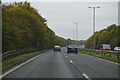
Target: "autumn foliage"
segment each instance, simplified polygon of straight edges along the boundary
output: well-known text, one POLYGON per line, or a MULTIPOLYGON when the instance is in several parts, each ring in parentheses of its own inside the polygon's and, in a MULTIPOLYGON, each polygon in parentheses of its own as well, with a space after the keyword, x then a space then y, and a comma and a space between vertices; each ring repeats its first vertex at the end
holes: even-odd
POLYGON ((29 49, 41 49, 51 48, 55 45, 57 44, 62 46, 69 43, 69 41, 68 41, 63 38, 56 35, 55 34, 46 24, 47 20, 40 15, 37 10, 32 7, 31 6, 29 2, 24 2, 15 3, 17 2, 7 5, 3 5, 2 8, 3 16, 2 14, 3 22, 3 30, 2 28, 3 36, 3 52, 9 51, 12 50, 29 49))
POLYGON ((107 29, 104 29, 100 31, 95 32, 94 35, 93 35, 88 39, 87 39, 85 44, 86 48, 93 48, 93 44, 94 46, 93 42, 94 36, 95 38, 95 47, 96 49, 100 49, 100 44, 110 44, 110 45, 112 49, 117 46, 120 46, 120 40, 119 42, 120 38, 120 26, 118 26, 114 24, 115 25, 108 26, 107 29))

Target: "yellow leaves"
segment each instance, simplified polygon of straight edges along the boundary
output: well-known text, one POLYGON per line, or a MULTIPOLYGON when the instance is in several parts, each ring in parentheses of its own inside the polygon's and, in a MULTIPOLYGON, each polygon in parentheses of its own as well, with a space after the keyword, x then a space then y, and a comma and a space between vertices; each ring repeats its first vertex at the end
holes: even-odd
POLYGON ((6 18, 5 16, 3 20, 8 22, 13 20, 12 19, 12 18, 8 16, 6 16, 6 18))
POLYGON ((15 7, 11 7, 10 10, 14 10, 13 11, 18 9, 18 8, 14 6, 15 7))
MULTIPOLYGON (((99 31, 94 34, 96 38, 95 40, 97 48, 99 48, 99 45, 104 43, 107 44, 105 43, 110 44, 111 44, 111 47, 114 48, 116 46, 118 46, 118 40, 117 39, 118 35, 117 37, 118 31, 117 30, 118 28, 117 27, 119 26, 113 25, 110 26, 109 25, 107 29, 102 29, 104 30, 99 31)), ((90 37, 90 38, 86 40, 86 45, 89 49, 91 47, 91 43, 93 46, 92 42, 93 44, 92 40, 93 42, 93 36, 90 37)))
POLYGON ((64 42, 69 43, 71 42, 67 40, 66 40, 63 38, 56 36, 54 32, 49 28, 48 27, 45 22, 48 21, 40 15, 37 11, 37 10, 30 6, 30 3, 16 3, 14 4, 4 6, 3 11, 4 15, 3 13, 3 21, 4 19, 3 26, 4 26, 3 29, 4 36, 3 39, 4 42, 2 43, 6 44, 3 47, 3 51, 8 51, 12 49, 16 49, 20 48, 24 49, 29 48, 49 48, 53 46, 54 46, 54 44, 64 45, 64 42), (39 42, 41 44, 38 46, 35 44, 37 43, 39 42), (13 44, 11 45, 8 44, 13 44), (10 39, 12 40, 9 40, 10 39), (5 46, 6 45, 8 46, 5 46))

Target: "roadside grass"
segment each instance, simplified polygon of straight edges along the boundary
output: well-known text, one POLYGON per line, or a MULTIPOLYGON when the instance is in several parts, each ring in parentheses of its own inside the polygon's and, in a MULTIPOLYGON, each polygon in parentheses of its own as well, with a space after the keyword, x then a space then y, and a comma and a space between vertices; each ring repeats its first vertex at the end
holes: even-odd
POLYGON ((111 54, 111 55, 106 53, 106 54, 99 53, 90 51, 80 50, 79 51, 80 53, 89 55, 93 56, 104 59, 108 60, 113 62, 120 63, 119 59, 120 57, 120 55, 118 59, 117 56, 113 54, 111 54))
POLYGON ((47 51, 48 50, 41 50, 43 51, 33 52, 29 53, 17 56, 17 57, 12 58, 8 60, 3 60, 2 63, 2 68, 4 68, 12 66, 16 64, 18 64, 27 60, 33 57, 43 53, 47 51))

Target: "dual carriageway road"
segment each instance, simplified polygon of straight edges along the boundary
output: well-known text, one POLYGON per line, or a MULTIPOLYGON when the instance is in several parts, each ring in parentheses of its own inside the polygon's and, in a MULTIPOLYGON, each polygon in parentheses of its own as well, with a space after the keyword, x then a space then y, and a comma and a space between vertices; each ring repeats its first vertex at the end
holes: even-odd
POLYGON ((80 54, 67 54, 67 49, 64 47, 61 52, 57 51, 54 52, 53 50, 48 51, 40 55, 29 62, 16 69, 15 70, 10 72, 10 73, 3 76, 3 80, 7 78, 85 78, 90 80, 90 79, 92 80, 92 78, 118 78, 119 76, 118 72, 119 68, 119 64, 117 64, 105 61, 94 57, 79 53, 80 54))

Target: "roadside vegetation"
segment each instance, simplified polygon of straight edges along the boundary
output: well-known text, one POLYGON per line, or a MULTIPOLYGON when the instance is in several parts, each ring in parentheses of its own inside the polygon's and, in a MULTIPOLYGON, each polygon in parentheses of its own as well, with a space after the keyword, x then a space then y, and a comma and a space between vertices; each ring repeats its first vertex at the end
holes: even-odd
POLYGON ((3 22, 2 33, 3 37, 2 35, 2 54, 9 51, 18 50, 39 50, 38 52, 34 52, 23 54, 7 60, 2 60, 0 66, 2 66, 3 70, 3 71, 15 66, 33 57, 45 52, 47 50, 53 48, 54 45, 58 45, 62 46, 70 44, 71 40, 62 38, 63 37, 58 36, 48 27, 47 23, 47 19, 43 18, 39 12, 38 14, 38 10, 37 10, 31 6, 30 2, 13 2, 15 3, 6 4, 2 4, 2 18, 3 22))
POLYGON ((120 40, 119 42, 120 38, 120 35, 119 37, 120 33, 120 26, 118 26, 114 24, 115 25, 108 26, 107 28, 100 31, 95 32, 95 34, 90 37, 86 40, 85 45, 86 48, 90 48, 93 49, 93 42, 94 40, 93 40, 95 36, 95 46, 96 49, 100 49, 100 44, 110 44, 112 50, 113 48, 114 50, 114 47, 120 46, 120 40))
POLYGON ((120 63, 120 59, 119 61, 120 55, 118 59, 117 56, 113 54, 110 55, 106 53, 106 54, 99 53, 97 52, 87 51, 83 50, 79 50, 79 51, 81 54, 85 54, 93 56, 104 59, 118 63, 120 63))
POLYGON ((47 25, 47 19, 41 16, 35 8, 31 7, 31 4, 28 2, 16 2, 8 4, 3 4, 2 7, 3 16, 2 14, 3 22, 3 30, 2 28, 3 36, 2 35, 3 43, 3 53, 9 51, 15 50, 28 49, 38 49, 42 50, 44 49, 48 49, 52 48, 55 44, 62 46, 70 43, 70 41, 61 37, 57 36, 47 25))
POLYGON ((18 56, 7 60, 3 60, 2 62, 2 66, 3 70, 8 69, 11 67, 12 67, 23 62, 24 62, 29 59, 43 53, 49 50, 43 50, 41 51, 28 53, 21 55, 18 56))

